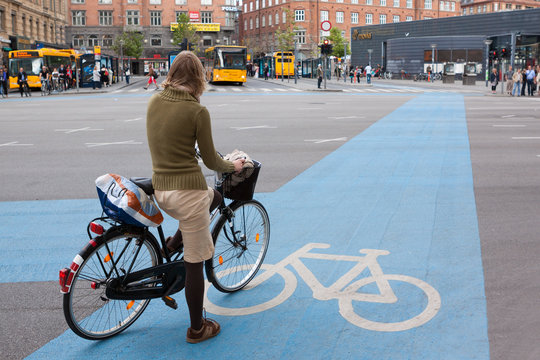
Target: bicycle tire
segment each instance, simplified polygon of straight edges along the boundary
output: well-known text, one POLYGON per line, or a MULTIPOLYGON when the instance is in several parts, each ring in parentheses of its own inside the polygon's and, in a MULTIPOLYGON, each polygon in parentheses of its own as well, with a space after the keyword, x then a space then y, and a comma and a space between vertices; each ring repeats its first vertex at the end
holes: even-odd
POLYGON ((234 292, 243 288, 254 278, 262 264, 268 248, 270 233, 270 225, 267 211, 261 203, 255 200, 233 202, 229 207, 233 214, 230 228, 227 216, 223 214, 219 217, 213 229, 212 233, 215 249, 213 257, 205 262, 207 278, 211 281, 215 288, 222 292, 234 292), (234 242, 233 234, 240 240, 234 242), (241 267, 241 271, 233 270, 241 267))
POLYGON ((93 239, 95 246, 91 242, 77 255, 82 258, 82 262, 73 278, 70 290, 63 298, 63 307, 64 315, 69 326, 78 336, 91 340, 99 340, 111 337, 125 330, 137 320, 149 304, 150 299, 138 300, 112 300, 107 298, 105 294, 107 281, 118 274, 112 269, 115 262, 122 275, 131 268, 132 272, 162 263, 157 243, 153 235, 141 228, 140 231, 126 231, 125 226, 109 230, 104 236, 93 239))

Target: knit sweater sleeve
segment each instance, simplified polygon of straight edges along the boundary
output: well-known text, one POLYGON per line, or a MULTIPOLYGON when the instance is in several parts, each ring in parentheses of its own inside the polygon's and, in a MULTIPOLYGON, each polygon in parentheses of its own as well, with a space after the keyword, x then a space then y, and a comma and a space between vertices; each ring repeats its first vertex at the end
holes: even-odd
POLYGON ((214 145, 212 136, 210 116, 208 111, 204 106, 199 112, 195 118, 196 124, 196 137, 204 164, 210 169, 221 172, 234 172, 234 165, 232 161, 223 160, 216 151, 214 145))

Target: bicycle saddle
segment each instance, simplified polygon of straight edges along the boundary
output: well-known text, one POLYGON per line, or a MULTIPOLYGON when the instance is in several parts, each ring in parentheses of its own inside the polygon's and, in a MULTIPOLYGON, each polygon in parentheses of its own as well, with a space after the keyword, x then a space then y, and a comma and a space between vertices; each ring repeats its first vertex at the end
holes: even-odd
POLYGON ((154 189, 152 185, 152 180, 151 178, 139 177, 134 177, 130 178, 130 180, 143 190, 146 194, 150 196, 154 194, 154 189))

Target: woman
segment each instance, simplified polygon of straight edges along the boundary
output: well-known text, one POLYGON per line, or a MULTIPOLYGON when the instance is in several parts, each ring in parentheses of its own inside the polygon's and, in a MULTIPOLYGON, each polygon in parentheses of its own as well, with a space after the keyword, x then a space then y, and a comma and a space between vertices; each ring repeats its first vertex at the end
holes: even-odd
POLYGON ((491 89, 493 94, 497 93, 496 92, 496 88, 498 84, 498 76, 497 69, 495 68, 493 68, 490 77, 491 89))
POLYGON ((201 105, 199 99, 205 88, 205 76, 203 67, 196 55, 189 51, 183 51, 175 59, 163 84, 164 90, 152 96, 149 102, 147 113, 147 133, 153 168, 152 182, 155 190, 155 197, 161 209, 179 221, 179 231, 172 237, 167 238, 167 248, 174 253, 183 247, 186 273, 185 288, 185 295, 190 314, 191 327, 187 331, 186 342, 197 343, 215 336, 220 332, 220 325, 214 320, 203 318, 204 279, 203 270, 203 262, 213 256, 214 247, 209 227, 209 211, 222 201, 219 193, 208 187, 195 155, 195 143, 197 142, 205 165, 210 169, 222 172, 240 172, 245 160, 229 161, 223 160, 217 153, 214 147, 211 130, 210 116, 207 109, 201 105))
POLYGON ((152 66, 153 65, 149 65, 149 71, 147 75, 149 77, 147 85, 144 87, 145 91, 152 83, 156 86, 155 90, 158 90, 159 88, 159 87, 156 82, 155 77, 155 72, 152 66))
POLYGON ((98 69, 96 65, 92 73, 92 85, 94 90, 95 90, 98 83, 100 83, 101 79, 101 75, 99 70, 98 69))

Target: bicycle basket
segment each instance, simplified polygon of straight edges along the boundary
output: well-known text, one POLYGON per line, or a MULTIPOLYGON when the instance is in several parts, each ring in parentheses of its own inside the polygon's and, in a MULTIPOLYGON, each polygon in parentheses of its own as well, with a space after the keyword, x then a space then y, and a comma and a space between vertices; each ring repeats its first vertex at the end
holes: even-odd
POLYGON ((223 193, 226 198, 233 200, 240 200, 244 201, 251 200, 253 197, 254 192, 259 172, 261 167, 261 163, 257 161, 253 160, 254 168, 252 174, 247 178, 243 181, 235 185, 233 185, 231 176, 227 176, 222 185, 223 187, 223 193))

